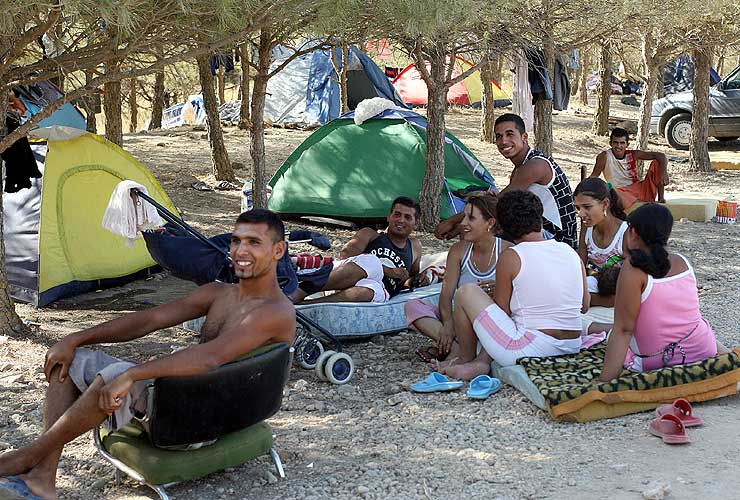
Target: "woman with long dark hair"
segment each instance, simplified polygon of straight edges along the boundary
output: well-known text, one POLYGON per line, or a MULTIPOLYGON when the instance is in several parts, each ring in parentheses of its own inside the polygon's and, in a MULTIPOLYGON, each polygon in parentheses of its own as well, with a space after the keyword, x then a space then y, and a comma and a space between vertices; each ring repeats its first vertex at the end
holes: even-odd
POLYGON ((599 380, 605 382, 618 377, 623 367, 639 372, 704 360, 726 350, 716 339, 711 326, 701 315, 695 275, 689 262, 681 255, 667 252, 666 246, 672 229, 673 219, 671 212, 662 204, 650 203, 637 208, 628 218, 629 227, 625 235, 626 257, 618 280, 615 304, 615 325, 609 337, 604 365, 599 380))
POLYGON ((591 298, 591 305, 613 307, 616 279, 609 279, 617 276, 625 252, 624 243, 624 235, 627 229, 626 215, 620 199, 615 189, 610 187, 602 179, 593 177, 586 179, 579 184, 574 192, 575 206, 581 221, 581 228, 578 252, 587 268, 588 276, 587 281, 591 298))

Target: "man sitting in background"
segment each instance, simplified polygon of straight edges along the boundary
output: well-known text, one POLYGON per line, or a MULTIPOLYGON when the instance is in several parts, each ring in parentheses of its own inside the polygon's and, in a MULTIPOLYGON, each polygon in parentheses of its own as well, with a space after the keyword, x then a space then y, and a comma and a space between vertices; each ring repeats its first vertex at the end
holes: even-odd
POLYGON ((605 180, 614 187, 622 199, 625 209, 629 208, 636 202, 656 202, 665 203, 664 188, 669 182, 667 170, 667 157, 662 153, 627 149, 629 145, 629 132, 621 128, 613 128, 610 137, 610 149, 604 151, 597 156, 595 165, 590 177, 597 177, 603 173, 605 180), (643 160, 652 160, 644 178, 639 180, 637 162, 643 160))

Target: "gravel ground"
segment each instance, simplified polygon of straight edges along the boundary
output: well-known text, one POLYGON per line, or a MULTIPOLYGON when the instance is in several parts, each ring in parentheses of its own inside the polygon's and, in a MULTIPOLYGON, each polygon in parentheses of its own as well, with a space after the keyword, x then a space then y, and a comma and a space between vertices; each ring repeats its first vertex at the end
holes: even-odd
MULTIPOLYGON (((427 375, 428 369, 414 357, 413 350, 426 342, 416 334, 404 332, 345 345, 358 367, 350 385, 334 386, 319 381, 311 371, 293 369, 281 412, 269 420, 277 435, 276 443, 286 466, 287 480, 276 480, 268 458, 170 488, 174 498, 309 499, 566 499, 712 498, 735 499, 736 458, 740 437, 735 424, 740 413, 740 399, 736 396, 696 406, 708 425, 691 431, 692 445, 670 448, 646 433, 650 412, 585 424, 556 423, 509 386, 484 402, 467 401, 463 391, 423 396, 405 391, 404 386, 427 375)), ((64 300, 42 310, 19 304, 18 310, 23 319, 41 324, 27 336, 0 341, 0 450, 23 445, 39 432, 45 384, 41 367, 46 348, 66 334, 128 312, 165 302, 192 289, 193 285, 163 274, 125 286, 64 300)), ((193 225, 209 235, 228 230, 239 207, 238 192, 198 192, 187 188, 195 179, 211 183, 207 141, 202 131, 181 130, 169 133, 126 135, 126 148, 149 167, 193 225)), ((698 276, 702 309, 722 342, 740 346, 738 295, 740 291, 739 227, 681 221, 675 225, 672 245, 692 261, 698 276)), ((59 473, 60 498, 78 499, 139 499, 156 497, 151 491, 128 480, 116 486, 111 468, 96 455, 88 434, 67 446, 59 473)), ((577 110, 555 116, 556 156, 575 185, 582 164, 590 165, 607 140, 589 135, 590 117, 577 110)), ((705 192, 736 200, 740 199, 740 172, 701 174, 686 172, 683 154, 654 143, 671 157, 672 190, 705 192)), ((478 112, 453 110, 447 126, 476 153, 502 185, 511 169, 493 147, 477 140, 478 112)), ((189 333, 179 328, 171 328, 132 343, 105 347, 108 352, 139 361, 193 341, 189 333)), ((267 136, 268 167, 274 171, 309 132, 272 129, 267 136)), ((248 137, 241 131, 229 128, 226 141, 233 161, 248 165, 248 137)), ((350 231, 328 231, 336 252, 351 235, 350 231)), ((420 234, 426 251, 439 251, 448 245, 420 234)), ((635 110, 617 107, 616 114, 632 120, 635 110)), ((236 174, 248 178, 250 169, 243 166, 236 174)))

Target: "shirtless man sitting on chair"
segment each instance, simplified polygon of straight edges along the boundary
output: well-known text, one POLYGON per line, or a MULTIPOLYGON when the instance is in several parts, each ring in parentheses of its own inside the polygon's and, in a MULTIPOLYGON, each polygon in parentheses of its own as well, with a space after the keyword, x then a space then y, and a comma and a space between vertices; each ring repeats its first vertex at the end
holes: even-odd
POLYGON ((57 467, 64 445, 111 417, 114 428, 122 427, 136 414, 146 411, 146 380, 167 376, 191 376, 208 372, 264 345, 279 342, 292 343, 295 335, 295 312, 292 304, 278 286, 276 264, 285 251, 284 226, 277 215, 267 210, 256 209, 239 215, 232 235, 230 251, 238 284, 212 283, 202 286, 185 298, 144 311, 133 313, 67 336, 50 348, 46 355, 44 371, 48 384, 44 414, 44 432, 27 446, 0 455, 0 498, 55 499, 57 467), (198 344, 168 355, 138 365, 81 347, 93 344, 126 342, 204 315, 206 319, 198 344))

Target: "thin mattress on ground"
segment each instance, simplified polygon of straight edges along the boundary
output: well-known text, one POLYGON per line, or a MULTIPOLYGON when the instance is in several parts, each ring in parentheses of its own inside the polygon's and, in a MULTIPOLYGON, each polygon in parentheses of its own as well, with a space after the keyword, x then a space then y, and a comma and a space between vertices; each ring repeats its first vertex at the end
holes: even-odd
POLYGON ((521 358, 516 366, 507 367, 493 366, 494 375, 518 389, 536 405, 545 410, 556 420, 585 422, 651 410, 664 403, 669 403, 678 398, 684 398, 692 402, 708 401, 737 393, 740 379, 740 349, 695 363, 680 365, 642 373, 635 373, 624 370, 619 378, 606 383, 597 382, 604 360, 606 343, 602 342, 577 354, 542 358, 521 358))

